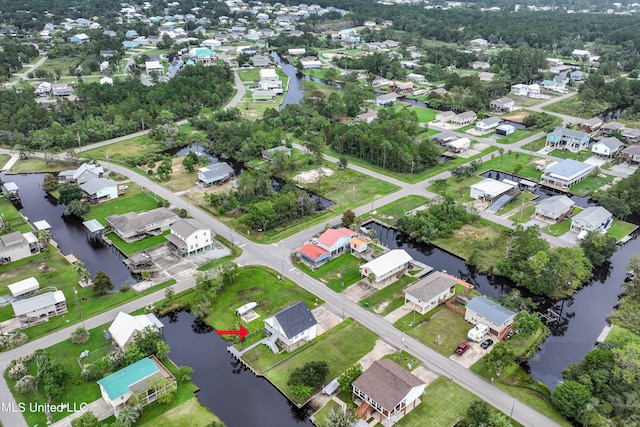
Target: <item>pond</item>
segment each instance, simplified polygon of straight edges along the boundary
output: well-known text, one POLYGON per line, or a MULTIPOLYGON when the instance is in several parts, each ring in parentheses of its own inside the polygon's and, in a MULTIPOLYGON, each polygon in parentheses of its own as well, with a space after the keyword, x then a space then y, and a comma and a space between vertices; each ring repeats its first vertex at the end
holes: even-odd
MULTIPOLYGON (((552 335, 547 338, 540 350, 525 364, 533 377, 553 389, 562 379, 562 371, 572 363, 579 363, 587 352, 592 349, 598 336, 606 324, 606 318, 617 303, 625 277, 627 264, 634 253, 640 252, 640 239, 636 236, 618 249, 609 262, 595 270, 593 279, 579 290, 571 297, 556 301, 537 296, 533 297, 539 312, 544 313, 550 308, 561 316, 557 322, 548 324, 552 335)), ((460 258, 432 245, 417 242, 404 233, 376 224, 370 224, 366 227, 376 230, 376 237, 390 249, 403 248, 415 259, 431 266, 436 270, 444 270, 474 285, 481 294, 497 299, 504 293, 508 293, 514 285, 511 281, 503 277, 489 276, 479 273, 460 258)), ((527 292, 521 292, 527 297, 527 292)))
POLYGON ((213 329, 187 312, 179 312, 163 317, 165 340, 171 349, 167 356, 179 366, 186 365, 193 369, 192 381, 200 388, 197 395, 200 402, 218 416, 228 427, 247 427, 251 426, 272 427, 288 427, 313 426, 308 419, 309 411, 297 408, 266 379, 255 375, 240 362, 229 354, 225 348, 230 344, 214 333, 213 329))

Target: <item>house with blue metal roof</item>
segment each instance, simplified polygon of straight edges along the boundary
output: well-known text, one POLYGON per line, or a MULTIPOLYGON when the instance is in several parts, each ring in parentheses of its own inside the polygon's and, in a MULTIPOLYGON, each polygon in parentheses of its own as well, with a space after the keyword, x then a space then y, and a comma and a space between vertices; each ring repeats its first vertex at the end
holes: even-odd
POLYGON ((572 185, 592 175, 596 170, 594 166, 586 163, 570 159, 566 159, 556 164, 549 166, 544 170, 541 178, 541 182, 546 185, 559 188, 568 188, 572 185))
POLYGON ((507 333, 514 320, 515 312, 505 308, 492 300, 482 296, 477 296, 466 303, 465 320, 474 325, 482 323, 488 325, 491 333, 495 334, 500 339, 507 333))
POLYGON ((145 406, 157 400, 158 394, 168 388, 176 388, 176 379, 170 372, 156 357, 152 355, 136 362, 102 379, 97 381, 103 398, 107 404, 113 408, 115 415, 128 404, 136 403, 145 406))

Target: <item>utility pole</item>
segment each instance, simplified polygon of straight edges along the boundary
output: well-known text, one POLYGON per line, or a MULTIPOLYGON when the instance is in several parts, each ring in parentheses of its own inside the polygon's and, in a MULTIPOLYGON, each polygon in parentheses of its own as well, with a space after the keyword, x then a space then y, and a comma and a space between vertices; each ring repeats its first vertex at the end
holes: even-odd
POLYGON ((84 321, 81 315, 80 308, 78 302, 78 292, 76 288, 74 286, 74 292, 75 300, 78 316, 81 319, 83 328, 84 329, 86 330, 85 326, 84 321))

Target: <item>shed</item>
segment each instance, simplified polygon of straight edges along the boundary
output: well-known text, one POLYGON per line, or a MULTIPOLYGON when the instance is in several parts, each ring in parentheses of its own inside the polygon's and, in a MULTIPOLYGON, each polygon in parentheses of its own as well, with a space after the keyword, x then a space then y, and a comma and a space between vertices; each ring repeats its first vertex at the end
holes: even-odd
POLYGON ((51 229, 51 225, 45 220, 38 220, 40 221, 35 221, 33 224, 37 231, 45 230, 49 230, 51 229))
POLYGON ((30 276, 29 278, 16 282, 7 286, 12 295, 15 297, 21 296, 30 293, 39 289, 40 285, 36 278, 30 276))

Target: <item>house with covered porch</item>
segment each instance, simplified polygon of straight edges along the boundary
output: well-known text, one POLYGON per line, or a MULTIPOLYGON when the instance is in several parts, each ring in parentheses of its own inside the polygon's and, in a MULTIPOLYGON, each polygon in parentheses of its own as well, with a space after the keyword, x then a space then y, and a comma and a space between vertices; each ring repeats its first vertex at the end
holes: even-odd
POLYGON ((574 152, 580 151, 588 147, 589 143, 589 135, 583 131, 579 131, 562 127, 556 127, 553 132, 549 133, 546 138, 546 146, 555 149, 562 148, 574 152))
POLYGON ((273 316, 266 318, 264 321, 265 328, 269 335, 268 339, 271 343, 275 343, 289 352, 314 339, 317 334, 317 321, 305 302, 299 302, 282 310, 273 316))
POLYGON ((181 256, 185 256, 189 257, 205 251, 214 247, 213 240, 213 231, 197 220, 192 218, 183 218, 170 226, 170 233, 165 236, 168 241, 168 247, 181 256))
POLYGON ((592 152, 597 155, 601 157, 609 158, 610 159, 616 157, 624 147, 623 143, 615 137, 611 136, 601 140, 597 142, 592 145, 592 152))
POLYGON ((541 179, 541 183, 551 186, 562 188, 567 188, 574 184, 587 178, 595 172, 595 167, 589 164, 570 159, 566 159, 556 164, 549 166, 544 170, 541 179))
POLYGON ((123 214, 110 215, 105 218, 112 231, 122 239, 128 242, 132 242, 143 238, 149 235, 156 235, 169 229, 170 225, 174 223, 179 219, 178 215, 166 208, 160 207, 150 211, 136 212, 130 212, 123 214))
POLYGON ((476 296, 468 302, 465 308, 465 320, 473 325, 482 324, 488 325, 491 333, 497 335, 498 339, 502 339, 508 332, 514 321, 516 313, 502 306, 490 299, 483 296, 476 296))
POLYGON ((367 277, 378 286, 384 285, 392 282, 400 278, 409 267, 413 258, 404 249, 394 249, 364 264, 359 267, 360 273, 362 277, 367 277))
POLYGON ((440 302, 446 300, 455 294, 455 286, 459 281, 455 278, 445 273, 439 272, 435 272, 430 274, 404 290, 405 304, 409 304, 416 312, 423 314, 440 304, 440 302))
POLYGON ((547 198, 536 205, 535 212, 536 218, 546 222, 557 223, 570 216, 573 210, 575 202, 565 195, 558 195, 547 198))

